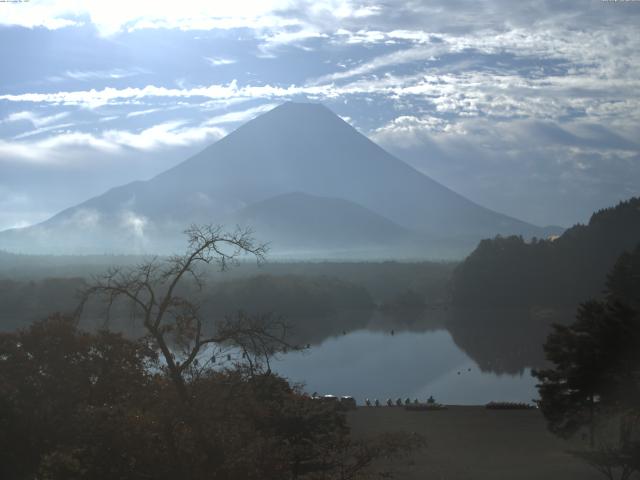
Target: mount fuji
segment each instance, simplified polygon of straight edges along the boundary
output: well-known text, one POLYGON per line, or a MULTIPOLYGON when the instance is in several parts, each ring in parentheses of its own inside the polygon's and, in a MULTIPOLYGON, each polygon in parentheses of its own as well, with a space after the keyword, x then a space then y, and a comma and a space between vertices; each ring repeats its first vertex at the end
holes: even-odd
POLYGON ((252 226, 256 240, 270 242, 272 255, 296 258, 455 258, 467 254, 481 238, 512 234, 543 237, 558 231, 552 228, 541 228, 480 206, 433 180, 384 150, 324 106, 317 104, 288 102, 250 121, 189 159, 147 181, 138 181, 116 187, 33 226, 0 232, 0 249, 30 253, 164 253, 184 248, 182 229, 193 223, 252 226))

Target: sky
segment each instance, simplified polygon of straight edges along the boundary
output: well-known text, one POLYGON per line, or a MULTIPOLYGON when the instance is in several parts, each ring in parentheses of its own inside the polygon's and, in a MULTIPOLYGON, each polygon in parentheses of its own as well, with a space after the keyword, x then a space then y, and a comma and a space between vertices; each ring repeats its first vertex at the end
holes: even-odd
POLYGON ((321 102, 365 135, 417 169, 479 204, 535 224, 568 226, 587 221, 592 212, 640 193, 640 1, 562 0, 443 0, 425 1, 261 0, 152 2, 147 0, 0 1, 0 229, 30 225, 117 185, 151 177, 189 157, 252 118, 287 100, 321 102))

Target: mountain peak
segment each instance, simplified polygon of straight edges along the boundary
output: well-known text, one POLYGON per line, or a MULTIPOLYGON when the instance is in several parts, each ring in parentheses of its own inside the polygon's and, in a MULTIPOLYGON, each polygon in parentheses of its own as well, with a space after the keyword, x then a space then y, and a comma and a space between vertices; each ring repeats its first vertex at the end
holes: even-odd
MULTIPOLYGON (((160 245, 165 251, 183 239, 178 233, 191 223, 238 223, 250 205, 290 215, 305 225, 314 224, 306 218, 322 215, 353 218, 340 227, 350 231, 358 224, 374 240, 382 241, 383 236, 372 231, 407 231, 407 237, 442 238, 465 241, 470 249, 481 237, 512 233, 541 236, 540 229, 481 207, 448 189, 385 151, 343 120, 328 108, 318 103, 286 102, 241 126, 228 135, 189 159, 149 180, 118 187, 62 212, 38 227, 0 237, 0 247, 24 244, 25 239, 37 236, 50 249, 52 237, 65 248, 89 248, 93 245, 128 247, 135 239, 145 248, 160 245), (290 192, 302 192, 291 196, 280 197, 290 192)), ((317 237, 327 240, 334 234, 326 230, 325 237, 317 233, 317 237)), ((339 225, 329 218, 324 225, 339 225)), ((278 214, 272 214, 273 224, 277 224, 278 214)))
POLYGON ((326 111, 330 111, 328 107, 320 103, 310 102, 305 102, 287 101, 272 109, 275 110, 282 110, 286 109, 300 111, 320 111, 318 110, 326 111))
POLYGON ((339 119, 341 118, 323 104, 307 102, 297 102, 289 101, 279 105, 265 114, 254 119, 269 122, 273 122, 278 117, 282 120, 286 120, 298 122, 300 121, 305 122, 315 119, 324 118, 325 120, 332 119, 339 119))

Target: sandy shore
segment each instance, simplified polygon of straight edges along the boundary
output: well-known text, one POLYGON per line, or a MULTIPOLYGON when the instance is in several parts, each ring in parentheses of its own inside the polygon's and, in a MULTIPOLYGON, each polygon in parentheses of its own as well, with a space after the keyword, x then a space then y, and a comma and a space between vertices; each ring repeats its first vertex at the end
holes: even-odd
POLYGON ((356 436, 387 431, 418 432, 426 438, 427 447, 414 455, 412 459, 400 461, 395 469, 398 479, 471 480, 575 480, 598 480, 604 477, 570 454, 566 450, 583 448, 584 444, 580 441, 568 442, 560 440, 547 431, 544 419, 538 410, 489 410, 479 406, 450 406, 447 410, 410 412, 402 408, 386 407, 373 408, 361 407, 349 414, 349 421, 356 436))

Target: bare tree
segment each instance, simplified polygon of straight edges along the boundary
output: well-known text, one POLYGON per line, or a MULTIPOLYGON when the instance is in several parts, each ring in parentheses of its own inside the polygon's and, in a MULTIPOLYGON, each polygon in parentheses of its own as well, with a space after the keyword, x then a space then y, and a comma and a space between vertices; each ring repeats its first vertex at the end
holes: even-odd
POLYGON ((250 317, 241 313, 235 318, 212 325, 201 317, 201 303, 180 293, 186 283, 194 284, 197 291, 201 291, 205 283, 206 271, 202 268, 215 263, 222 271, 237 263, 242 255, 253 256, 258 263, 263 262, 266 251, 266 245, 255 243, 250 230, 246 229, 228 233, 219 226, 202 226, 192 225, 185 233, 188 239, 188 248, 184 254, 162 259, 155 257, 132 268, 113 268, 103 275, 98 277, 82 292, 77 314, 78 320, 85 305, 94 296, 106 301, 106 321, 109 321, 111 311, 116 302, 123 301, 129 306, 132 320, 140 322, 147 336, 163 357, 169 375, 182 402, 189 402, 186 377, 204 369, 206 365, 215 362, 216 354, 206 349, 219 349, 232 344, 242 352, 242 356, 252 372, 265 360, 279 349, 285 347, 286 326, 280 321, 267 316, 250 317), (202 355, 208 353, 208 358, 203 364, 202 355))

